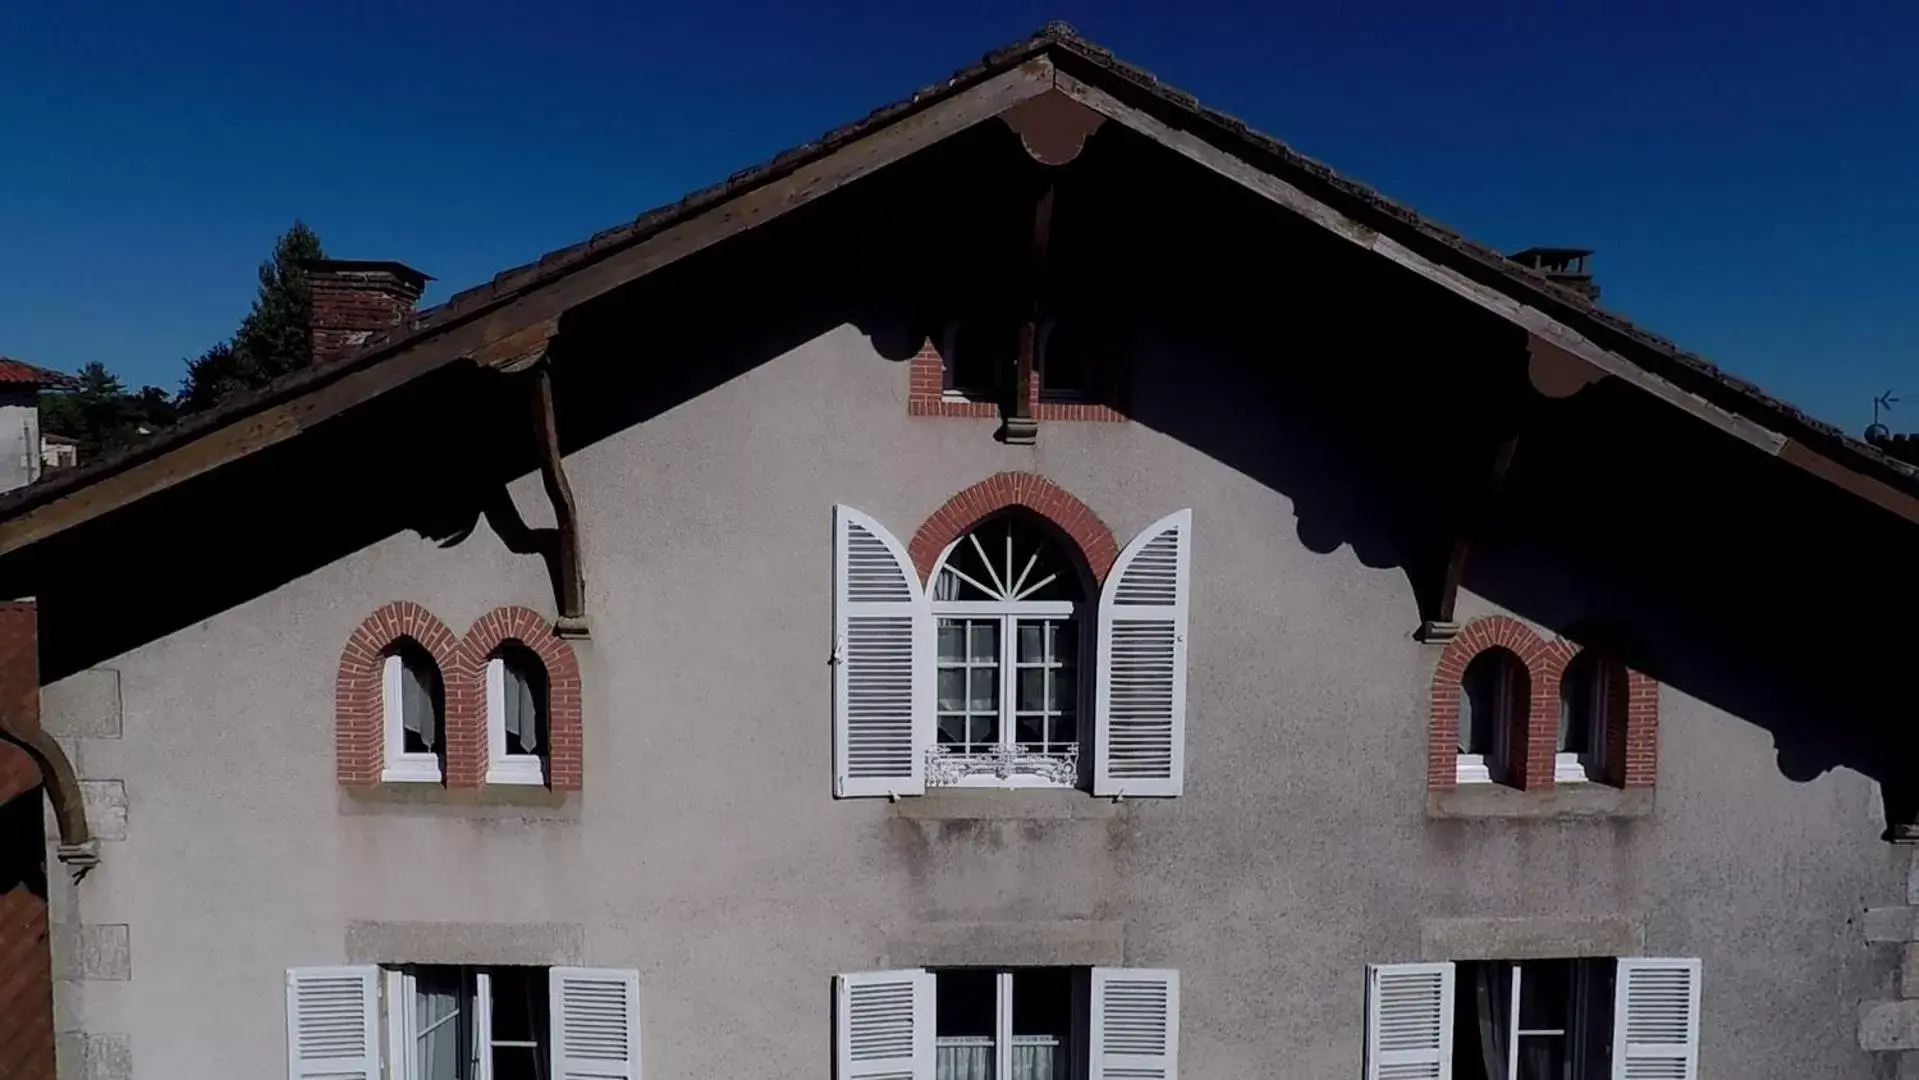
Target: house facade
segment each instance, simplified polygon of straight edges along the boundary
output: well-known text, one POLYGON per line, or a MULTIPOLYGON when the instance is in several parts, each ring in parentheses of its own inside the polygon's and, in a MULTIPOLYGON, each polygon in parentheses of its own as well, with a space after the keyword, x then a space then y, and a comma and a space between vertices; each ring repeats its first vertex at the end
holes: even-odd
POLYGON ((419 274, 396 262, 316 265, 316 365, 191 427, 0 500, 0 589, 36 600, 0 611, 7 675, 16 799, 54 807, 15 876, 44 931, 6 939, 51 977, 17 979, 19 1002, 51 1002, 20 1075, 96 1080, 209 1075, 413 1079, 766 1075, 911 1080, 1272 1077, 1583 1078, 1902 1076, 1919 1023, 1902 990, 1914 797, 1899 772, 1914 695, 1893 677, 1912 644, 1904 563, 1919 506, 1915 471, 1833 431, 1183 97, 1064 30, 1050 29, 848 129, 423 313, 419 274))

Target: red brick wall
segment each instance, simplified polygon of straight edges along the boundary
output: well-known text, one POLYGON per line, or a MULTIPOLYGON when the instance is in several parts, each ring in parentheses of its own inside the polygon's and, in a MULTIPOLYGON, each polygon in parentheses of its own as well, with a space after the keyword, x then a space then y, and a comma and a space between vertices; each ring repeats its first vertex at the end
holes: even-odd
POLYGON ((918 529, 908 546, 908 553, 923 581, 929 577, 942 551, 987 516, 1012 506, 1022 506, 1054 523, 1076 546, 1091 572, 1096 586, 1103 582, 1119 552, 1110 529, 1080 500, 1043 477, 1025 472, 1003 472, 983 480, 952 497, 918 529))
MULTIPOLYGON (((48 921, 43 790, 39 768, 31 756, 9 743, 0 742, 0 1076, 12 1080, 54 1080, 54 1033, 51 960, 48 921)), ((16 731, 39 728, 39 685, 36 615, 33 603, 0 603, 0 719, 16 731)))
POLYGON ((488 765, 485 682, 485 664, 489 655, 505 641, 518 641, 543 660, 548 674, 549 785, 556 790, 577 790, 581 783, 582 716, 580 672, 571 645, 554 635, 547 620, 523 607, 503 607, 481 617, 461 639, 422 606, 409 602, 394 602, 380 608, 355 630, 342 655, 336 680, 336 780, 344 786, 367 787, 378 785, 384 764, 383 652, 400 639, 412 639, 432 655, 441 672, 445 697, 446 787, 468 789, 482 787, 488 765))
MULTIPOLYGON (((929 338, 910 362, 908 415, 915 416, 960 417, 997 419, 1001 413, 996 403, 946 398, 943 392, 943 359, 937 345, 929 338)), ((1117 403, 1043 401, 1040 395, 1040 380, 1037 375, 1030 381, 1028 403, 1032 417, 1044 421, 1121 421, 1127 418, 1115 407, 1117 403)))
MULTIPOLYGON (((1472 621, 1441 651, 1432 682, 1429 724, 1428 788, 1434 791, 1452 791, 1457 785, 1456 763, 1461 685, 1466 666, 1482 652, 1501 647, 1517 657, 1528 679, 1528 706, 1523 717, 1514 716, 1524 729, 1510 734, 1513 751, 1505 783, 1531 791, 1553 787, 1561 680, 1567 667, 1582 647, 1561 637, 1548 641, 1517 619, 1497 614, 1472 621)), ((1629 788, 1651 787, 1655 783, 1659 687, 1651 678, 1608 657, 1614 680, 1607 729, 1605 782, 1629 788)))

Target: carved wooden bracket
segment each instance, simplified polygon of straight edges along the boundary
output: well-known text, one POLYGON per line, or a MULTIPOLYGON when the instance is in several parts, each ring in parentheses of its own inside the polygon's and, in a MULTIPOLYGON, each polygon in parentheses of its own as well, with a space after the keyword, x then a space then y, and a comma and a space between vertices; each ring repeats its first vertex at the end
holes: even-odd
POLYGON ((1462 583, 1473 539, 1498 502, 1520 445, 1521 433, 1517 431, 1501 442, 1492 462, 1490 475, 1455 531, 1438 593, 1431 602, 1416 636, 1422 642, 1442 644, 1456 636, 1460 629, 1455 616, 1457 593, 1462 583))
POLYGON ((531 370, 531 403, 543 485, 554 511, 559 541, 558 566, 558 617, 554 633, 563 638, 588 637, 576 504, 564 468, 557 429, 550 361, 543 350, 531 370))
POLYGON ((1018 103, 1000 114, 1000 118, 1019 136, 1026 151, 1035 161, 1048 166, 1064 165, 1076 159, 1090 136, 1102 125, 1106 117, 1056 89, 1018 103))
POLYGON ((1532 388, 1548 399, 1568 398, 1606 377, 1606 373, 1589 362, 1536 335, 1528 335, 1528 377, 1532 388))

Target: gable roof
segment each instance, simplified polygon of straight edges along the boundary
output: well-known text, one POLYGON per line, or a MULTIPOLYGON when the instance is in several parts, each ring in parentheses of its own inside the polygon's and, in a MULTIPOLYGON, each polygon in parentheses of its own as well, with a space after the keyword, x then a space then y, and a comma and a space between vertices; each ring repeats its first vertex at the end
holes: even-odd
POLYGON ((1900 461, 1609 312, 1533 270, 1444 228, 1136 68, 1056 22, 942 81, 715 184, 452 296, 337 361, 303 369, 195 415, 118 454, 0 497, 0 556, 272 445, 440 366, 510 347, 575 306, 787 212, 1035 96, 1056 91, 1508 320, 1548 343, 1711 424, 1908 520, 1919 522, 1919 466, 1900 461))

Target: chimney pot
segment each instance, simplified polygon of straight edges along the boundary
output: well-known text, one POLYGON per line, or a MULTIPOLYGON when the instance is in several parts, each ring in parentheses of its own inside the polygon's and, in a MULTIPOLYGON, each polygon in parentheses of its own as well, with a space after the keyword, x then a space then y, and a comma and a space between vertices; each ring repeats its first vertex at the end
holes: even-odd
POLYGON ((430 276, 400 262, 369 260, 309 260, 304 263, 312 298, 310 337, 313 363, 320 364, 340 359, 383 331, 406 324, 430 276))

